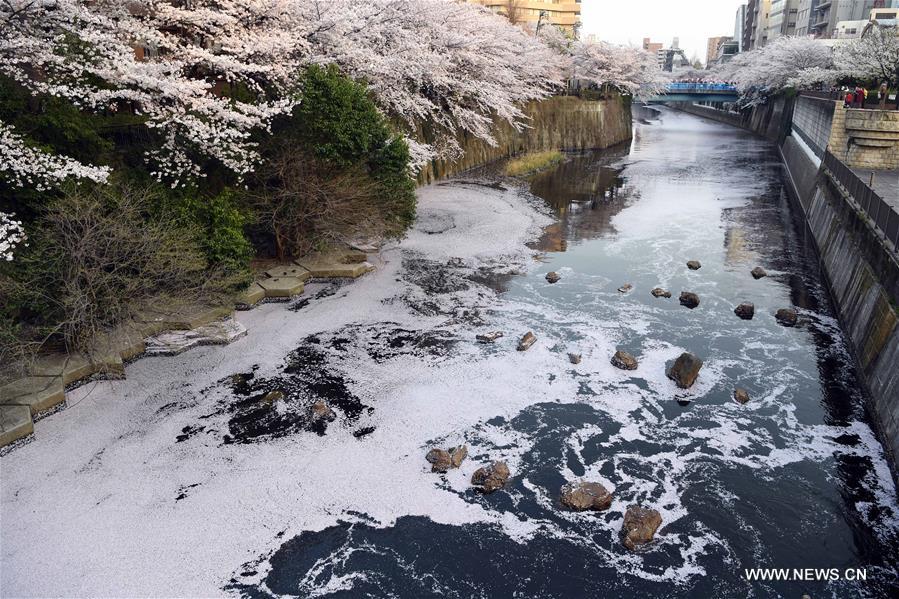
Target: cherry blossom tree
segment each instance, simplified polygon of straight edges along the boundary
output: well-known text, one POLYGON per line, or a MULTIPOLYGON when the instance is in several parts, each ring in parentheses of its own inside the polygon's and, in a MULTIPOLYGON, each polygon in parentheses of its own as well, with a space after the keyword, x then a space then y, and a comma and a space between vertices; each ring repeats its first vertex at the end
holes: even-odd
MULTIPOLYGON (((250 134, 266 127, 274 116, 290 109, 290 101, 270 93, 288 86, 293 69, 291 61, 299 52, 302 39, 291 37, 288 26, 292 14, 287 3, 277 0, 218 0, 200 5, 162 0, 149 0, 139 3, 122 0, 0 0, 0 72, 36 94, 46 94, 66 99, 82 109, 99 112, 128 109, 144 116, 146 125, 163 139, 162 149, 149 157, 155 166, 154 175, 179 183, 187 175, 202 175, 196 161, 212 157, 238 175, 249 172, 257 156, 250 134), (222 92, 236 86, 256 97, 251 101, 238 100, 222 92)), ((33 163, 34 178, 47 180, 46 161, 33 163)), ((20 163, 16 180, 21 181, 28 164, 20 163)))
POLYGON ((21 222, 14 219, 12 214, 0 212, 0 260, 13 261, 13 250, 19 245, 25 242, 27 239, 21 222))
POLYGON ((745 104, 756 104, 762 102, 768 96, 796 84, 818 83, 828 80, 827 72, 835 80, 840 74, 835 68, 831 49, 819 40, 809 38, 788 36, 778 38, 764 47, 741 54, 714 70, 719 78, 735 81, 745 104))
POLYGON ((840 46, 835 51, 835 61, 838 66, 851 76, 863 79, 874 79, 879 83, 886 80, 892 86, 899 85, 899 37, 896 27, 883 27, 874 23, 869 30, 860 38, 840 46))

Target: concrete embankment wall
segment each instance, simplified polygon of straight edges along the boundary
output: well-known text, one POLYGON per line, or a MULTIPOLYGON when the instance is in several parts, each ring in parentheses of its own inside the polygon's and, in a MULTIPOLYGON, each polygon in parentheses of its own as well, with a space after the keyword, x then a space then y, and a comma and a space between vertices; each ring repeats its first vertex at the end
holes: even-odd
MULTIPOLYGON (((524 109, 528 119, 528 127, 519 131, 505 121, 497 123, 493 133, 498 144, 493 146, 467 133, 460 134, 457 139, 464 153, 457 161, 434 160, 425 165, 421 170, 418 177, 419 184, 426 184, 486 164, 495 160, 526 152, 557 149, 574 150, 606 148, 630 139, 632 135, 632 126, 630 104, 627 100, 617 97, 604 100, 585 100, 571 96, 559 96, 529 103, 524 109)), ((430 141, 430 136, 424 131, 422 138, 430 141)))
POLYGON ((765 104, 750 109, 739 111, 726 110, 716 107, 691 103, 672 103, 671 105, 679 110, 749 130, 772 141, 780 142, 788 132, 795 99, 791 97, 780 96, 765 104))
POLYGON ((777 143, 784 166, 787 188, 793 205, 801 219, 806 240, 816 253, 839 317, 872 399, 871 407, 879 435, 893 469, 894 480, 899 484, 899 311, 899 264, 895 254, 881 238, 847 191, 822 163, 826 151, 841 139, 845 108, 833 100, 800 96, 793 98, 778 98, 765 105, 737 112, 702 105, 678 104, 674 107, 686 112, 752 131, 777 143))
POLYGON ((872 399, 872 408, 880 436, 893 469, 894 480, 899 484, 899 314, 897 310, 899 295, 899 266, 894 255, 877 234, 847 192, 815 156, 816 152, 806 140, 815 138, 815 132, 804 131, 794 119, 792 134, 785 138, 780 150, 784 162, 788 188, 794 206, 804 219, 805 235, 816 251, 841 323, 852 345, 853 351, 872 399))

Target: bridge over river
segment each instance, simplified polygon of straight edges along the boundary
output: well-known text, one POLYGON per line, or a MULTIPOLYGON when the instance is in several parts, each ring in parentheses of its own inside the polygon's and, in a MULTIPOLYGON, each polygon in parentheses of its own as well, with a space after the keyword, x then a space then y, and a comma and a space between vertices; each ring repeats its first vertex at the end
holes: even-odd
POLYGON ((735 102, 739 95, 735 86, 731 84, 703 82, 673 82, 668 84, 663 93, 650 95, 643 100, 648 103, 691 102, 710 101, 715 102, 735 102))

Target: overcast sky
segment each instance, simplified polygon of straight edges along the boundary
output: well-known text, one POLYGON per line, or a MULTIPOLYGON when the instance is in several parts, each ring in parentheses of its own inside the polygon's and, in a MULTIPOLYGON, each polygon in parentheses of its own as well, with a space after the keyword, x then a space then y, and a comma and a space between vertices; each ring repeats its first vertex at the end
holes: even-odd
POLYGON ((725 35, 733 35, 736 10, 746 0, 582 0, 582 35, 596 34, 598 39, 624 44, 641 45, 643 37, 651 37, 654 42, 662 42, 667 48, 675 36, 679 37, 681 46, 689 59, 695 54, 705 63, 707 38, 725 35))

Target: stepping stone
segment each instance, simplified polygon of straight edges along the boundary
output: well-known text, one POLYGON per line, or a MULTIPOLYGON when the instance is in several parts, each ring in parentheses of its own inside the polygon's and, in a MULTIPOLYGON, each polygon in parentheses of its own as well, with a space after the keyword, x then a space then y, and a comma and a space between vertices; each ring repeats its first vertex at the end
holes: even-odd
POLYGON ((307 269, 297 265, 293 264, 291 265, 283 265, 270 269, 263 274, 270 278, 281 278, 290 277, 295 278, 302 282, 304 282, 313 276, 307 269))
POLYGON ((235 301, 238 309, 245 309, 253 306, 265 298, 266 292, 259 284, 254 282, 246 289, 238 295, 235 301))
POLYGON ((28 406, 6 405, 0 405, 0 447, 8 445, 33 433, 34 428, 30 410, 28 406))
POLYGON ((266 297, 282 297, 280 298, 290 297, 301 294, 304 289, 304 282, 294 277, 276 277, 258 281, 259 286, 264 289, 266 297))
POLYGON ((53 377, 27 377, 8 384, 0 388, 0 405, 19 406, 27 406, 32 416, 50 409, 65 401, 64 387, 61 375, 53 377))
POLYGON ((248 330, 234 319, 229 318, 187 331, 169 331, 148 339, 146 352, 148 356, 161 355, 177 355, 195 347, 206 345, 226 345, 246 335, 248 330))
POLYGON ((311 276, 317 278, 356 278, 374 269, 373 265, 366 261, 347 264, 342 262, 340 256, 315 256, 299 259, 294 262, 311 272, 311 276))

